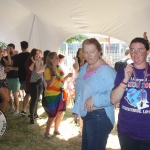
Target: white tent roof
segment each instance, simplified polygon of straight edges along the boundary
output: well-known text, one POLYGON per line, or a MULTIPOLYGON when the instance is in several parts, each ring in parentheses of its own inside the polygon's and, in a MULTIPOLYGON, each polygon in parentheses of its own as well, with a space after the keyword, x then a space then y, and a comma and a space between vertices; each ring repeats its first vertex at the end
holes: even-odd
POLYGON ((34 47, 44 50, 48 49, 52 51, 56 51, 64 41, 72 36, 79 34, 86 34, 90 33, 97 34, 101 34, 113 37, 121 40, 128 43, 134 38, 138 36, 142 36, 144 31, 148 32, 148 36, 150 37, 150 0, 85 0, 0 0, 0 41, 7 43, 13 43, 16 45, 16 49, 20 51, 20 42, 24 40, 29 42, 30 49, 34 47))

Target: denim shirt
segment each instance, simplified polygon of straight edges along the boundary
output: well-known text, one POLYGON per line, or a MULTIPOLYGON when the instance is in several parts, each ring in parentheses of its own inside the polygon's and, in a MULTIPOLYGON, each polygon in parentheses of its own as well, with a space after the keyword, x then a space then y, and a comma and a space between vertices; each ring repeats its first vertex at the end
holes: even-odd
POLYGON ((84 110, 84 105, 87 99, 88 99, 91 95, 94 103, 94 106, 98 108, 104 107, 105 110, 108 117, 112 123, 113 125, 114 123, 114 107, 110 102, 110 94, 114 85, 114 81, 116 76, 116 72, 113 68, 108 65, 103 65, 98 68, 92 76, 85 80, 84 81, 83 77, 86 73, 86 69, 88 64, 86 63, 85 65, 81 67, 78 78, 76 80, 76 86, 75 84, 76 92, 76 101, 74 106, 72 112, 77 114, 81 116, 82 117, 86 116, 87 112, 87 110, 84 110))

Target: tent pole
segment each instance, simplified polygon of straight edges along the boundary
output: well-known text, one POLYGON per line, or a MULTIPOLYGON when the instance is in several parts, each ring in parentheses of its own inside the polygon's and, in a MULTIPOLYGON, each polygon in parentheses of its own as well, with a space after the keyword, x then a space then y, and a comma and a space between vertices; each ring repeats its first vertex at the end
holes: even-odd
POLYGON ((32 33, 35 20, 36 15, 34 14, 32 23, 30 32, 28 42, 30 46, 30 41, 32 33))
POLYGON ((111 52, 110 47, 110 35, 108 38, 108 64, 111 65, 112 65, 111 62, 111 54, 110 50, 111 52))

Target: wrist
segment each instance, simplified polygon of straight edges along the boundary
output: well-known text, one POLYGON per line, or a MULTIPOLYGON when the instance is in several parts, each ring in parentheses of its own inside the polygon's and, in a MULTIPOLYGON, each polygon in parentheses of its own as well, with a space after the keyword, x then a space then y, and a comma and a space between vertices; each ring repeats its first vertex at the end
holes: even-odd
POLYGON ((52 76, 56 76, 58 75, 54 73, 52 76))
POLYGON ((119 86, 120 87, 125 90, 126 89, 126 85, 125 85, 122 83, 120 83, 119 86))
POLYGON ((128 81, 127 79, 123 79, 122 82, 127 85, 128 81))
POLYGON ((123 80, 121 83, 125 85, 127 85, 129 83, 123 80))

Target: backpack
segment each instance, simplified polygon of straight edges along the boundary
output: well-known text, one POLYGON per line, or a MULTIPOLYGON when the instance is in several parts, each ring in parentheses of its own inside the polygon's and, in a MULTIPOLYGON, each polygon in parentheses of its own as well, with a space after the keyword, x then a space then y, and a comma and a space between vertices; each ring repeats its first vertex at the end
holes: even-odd
POLYGON ((115 63, 114 70, 115 68, 116 72, 118 72, 120 68, 125 67, 127 65, 127 61, 131 58, 128 58, 124 60, 121 60, 115 63))

